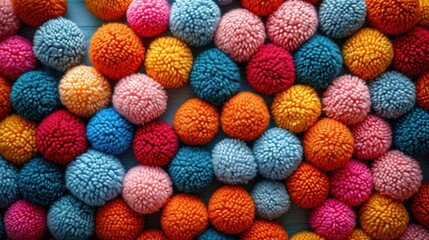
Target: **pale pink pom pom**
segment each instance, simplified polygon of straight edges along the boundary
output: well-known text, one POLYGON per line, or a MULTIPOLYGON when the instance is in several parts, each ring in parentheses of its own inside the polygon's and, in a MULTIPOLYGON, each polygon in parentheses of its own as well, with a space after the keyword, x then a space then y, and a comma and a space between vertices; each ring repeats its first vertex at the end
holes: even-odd
POLYGON ((133 0, 129 7, 127 11, 127 20, 130 26, 139 36, 146 37, 153 37, 159 35, 163 33, 167 30, 169 22, 170 8, 169 3, 165 0, 133 0))
POLYGON ((399 240, 428 240, 429 238, 429 231, 424 228, 423 226, 416 224, 409 224, 405 233, 399 240))

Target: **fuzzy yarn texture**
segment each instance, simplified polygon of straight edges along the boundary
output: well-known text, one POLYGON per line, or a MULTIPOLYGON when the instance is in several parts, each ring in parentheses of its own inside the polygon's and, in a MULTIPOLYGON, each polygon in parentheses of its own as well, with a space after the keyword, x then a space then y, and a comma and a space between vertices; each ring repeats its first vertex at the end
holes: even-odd
POLYGON ((214 173, 217 179, 222 182, 228 184, 245 184, 256 177, 257 173, 257 168, 258 166, 252 151, 245 142, 237 139, 226 138, 219 142, 215 145, 212 151, 212 159, 213 163, 214 173))
POLYGON ((394 53, 392 44, 386 36, 377 30, 370 28, 363 28, 346 40, 342 47, 342 53, 345 65, 351 73, 365 80, 372 80, 384 72, 388 68, 394 57, 394 53))
POLYGON ((275 95, 271 107, 271 113, 276 124, 280 127, 294 133, 298 133, 306 131, 309 128, 316 122, 320 115, 322 110, 322 105, 316 91, 309 86, 297 84, 292 86, 287 90, 275 95))
POLYGON ((135 133, 133 141, 133 148, 134 154, 136 158, 141 164, 146 165, 153 166, 157 166, 161 167, 167 165, 177 153, 179 147, 178 142, 178 138, 175 134, 173 128, 168 124, 160 120, 155 120, 138 128, 135 133))
POLYGON ((317 167, 325 171, 331 171, 345 166, 352 156, 354 149, 354 141, 352 133, 347 126, 335 120, 327 118, 320 120, 305 133, 303 140, 303 146, 306 159, 317 167))
POLYGON ((402 202, 398 202, 388 197, 383 196, 377 193, 373 193, 367 202, 362 205, 359 215, 359 222, 363 230, 373 238, 378 239, 396 239, 402 236, 406 231, 409 220, 409 216, 405 207, 402 202))
POLYGON ((10 99, 11 89, 11 85, 5 78, 1 77, 0 78, 0 121, 9 116, 12 111, 12 104, 10 99))
POLYGON ((59 108, 61 104, 60 97, 58 91, 58 80, 52 76, 45 72, 37 70, 38 71, 32 71, 25 73, 18 78, 12 87, 10 95, 10 101, 17 114, 33 121, 39 121, 59 108))
POLYGON ((119 20, 120 18, 124 17, 130 4, 131 4, 132 0, 84 0, 87 10, 96 16, 104 20, 109 21, 119 20))
POLYGON ((1 138, 0 145, 0 155, 6 160, 16 165, 22 165, 27 162, 32 158, 37 155, 38 151, 36 144, 37 125, 35 123, 15 114, 9 116, 0 122, 0 134, 1 138))
POLYGON ((305 231, 300 231, 290 238, 290 240, 325 240, 324 238, 317 234, 313 232, 305 231))
POLYGON ((185 147, 180 148, 176 155, 171 162, 169 166, 168 171, 170 177, 174 185, 177 187, 178 191, 188 193, 195 192, 199 192, 209 186, 213 179, 213 166, 212 159, 211 155, 209 151, 201 148, 191 147, 185 147))
POLYGON ((106 107, 109 103, 112 90, 110 84, 107 79, 94 68, 90 66, 79 65, 71 69, 64 74, 59 84, 58 90, 62 104, 71 112, 81 117, 90 117, 102 108, 106 107))
POLYGON ((429 239, 429 231, 424 228, 423 226, 416 224, 409 224, 405 233, 399 240, 422 240, 429 239))
POLYGON ((129 206, 135 211, 142 214, 151 214, 160 210, 162 207, 173 194, 172 182, 168 174, 161 167, 155 167, 138 165, 130 169, 125 176, 123 183, 122 196, 129 206))
POLYGON ((131 240, 135 240, 139 236, 142 231, 144 227, 144 220, 143 216, 133 211, 126 203, 122 198, 117 198, 109 202, 108 202, 97 210, 95 221, 95 232, 99 240, 112 240, 116 239, 131 240))
POLYGON ((357 228, 355 228, 352 232, 347 238, 347 240, 372 240, 372 238, 365 232, 361 229, 357 228))
POLYGON ((139 240, 168 240, 167 236, 166 236, 162 230, 156 229, 149 229, 151 230, 146 230, 141 233, 141 235, 136 239, 139 240))
POLYGON ((256 215, 260 218, 271 220, 275 219, 280 217, 288 211, 290 207, 290 198, 287 192, 286 188, 284 184, 276 181, 270 180, 262 180, 255 184, 251 192, 251 196, 255 203, 256 215))
POLYGON ((177 194, 170 199, 163 208, 160 222, 163 230, 167 237, 172 240, 191 240, 206 230, 209 224, 207 207, 203 201, 197 196, 186 194, 177 194))
POLYGON ((198 98, 193 98, 188 100, 179 107, 174 116, 173 127, 180 140, 185 143, 191 145, 200 145, 208 143, 214 138, 217 133, 219 129, 219 115, 218 111, 216 107, 198 98))
POLYGON ((246 73, 247 81, 252 88, 261 93, 268 95, 274 95, 286 90, 294 83, 296 74, 294 60, 291 54, 285 50, 273 44, 268 44, 259 48, 259 49, 250 59, 246 67, 246 73))
POLYGON ((21 24, 19 19, 14 12, 14 10, 12 4, 12 0, 1 0, 0 3, 0 41, 1 41, 7 38, 16 34, 20 28, 21 24))
POLYGON ((58 110, 43 119, 43 121, 38 125, 36 139, 37 147, 44 157, 48 160, 58 164, 65 165, 69 163, 79 155, 84 153, 87 149, 86 129, 83 121, 65 110, 58 110))
POLYGON ((351 159, 345 167, 338 169, 332 172, 330 176, 330 192, 333 197, 339 200, 347 205, 351 207, 359 206, 367 200, 372 192, 373 188, 373 176, 369 167, 368 167, 363 163, 357 160, 351 159))
POLYGON ((368 115, 363 121, 353 126, 351 129, 355 143, 354 148, 354 154, 358 159, 372 160, 380 157, 387 152, 392 144, 392 131, 389 123, 382 118, 375 115, 368 115))
POLYGON ((4 223, 5 231, 8 237, 13 240, 23 240, 28 239, 35 240, 42 239, 47 231, 47 216, 46 210, 39 206, 30 203, 24 200, 19 200, 11 205, 7 210, 4 216, 4 223))
POLYGON ((16 80, 19 76, 28 71, 34 70, 37 67, 38 63, 37 59, 33 51, 33 46, 31 42, 25 38, 21 36, 16 35, 8 38, 0 42, 0 75, 12 81, 16 80))
MULTIPOLYGON (((426 110, 429 110, 429 72, 428 72, 419 77, 415 83, 416 91, 416 100, 418 105, 426 110)), ((1 78, 0 80, 0 92, 1 90, 1 78)), ((0 111, 0 120, 1 118, 1 110, 0 111)), ((7 87, 5 87, 6 92, 7 91, 7 87)), ((7 107, 7 102, 6 105, 7 107)), ((1 108, 1 104, 0 107, 1 108)))
POLYGON ((130 122, 136 124, 143 124, 147 123, 163 114, 165 112, 167 105, 167 94, 161 84, 144 74, 139 73, 137 74, 133 74, 122 79, 116 84, 112 98, 113 107, 130 122))
POLYGON ((323 203, 328 196, 330 187, 330 181, 328 175, 324 172, 315 167, 307 162, 303 162, 293 174, 286 179, 286 188, 290 196, 291 201, 296 205, 302 208, 313 208, 323 203))
POLYGON ((241 5, 246 9, 255 14, 259 16, 267 16, 269 15, 280 7, 283 2, 283 0, 240 0, 241 5))
POLYGON ((170 11, 170 6, 167 0, 133 0, 129 6, 126 15, 127 21, 131 29, 135 32, 142 37, 154 37, 163 33, 168 30, 170 11))
POLYGON ((254 93, 248 92, 240 92, 223 105, 221 115, 221 126, 224 133, 231 137, 246 141, 252 141, 259 137, 269 125, 270 115, 266 104, 263 98, 254 93))
POLYGON ((424 183, 426 184, 422 184, 418 191, 413 198, 411 204, 411 211, 416 220, 425 227, 429 229, 429 183, 424 183))
POLYGON ((310 216, 310 224, 316 233, 323 237, 334 240, 340 240, 345 238, 351 234, 356 224, 355 219, 355 213, 351 208, 340 201, 335 199, 327 199, 323 204, 315 208, 312 212, 310 216))
POLYGON ((315 35, 301 46, 296 52, 293 57, 294 57, 296 71, 297 83, 306 84, 316 89, 325 89, 341 71, 343 63, 343 61, 340 48, 330 39, 321 35, 315 35))
POLYGON ((211 42, 219 23, 221 16, 221 11, 217 4, 211 0, 176 0, 172 5, 170 14, 169 25, 171 33, 176 37, 184 41, 191 46, 204 46, 211 42))
POLYGON ((239 69, 232 59, 220 50, 216 48, 212 48, 201 53, 197 56, 192 67, 189 81, 190 83, 191 89, 196 96, 216 106, 220 106, 234 95, 239 92, 241 79, 239 69))
POLYGON ((33 27, 38 27, 49 20, 63 16, 65 16, 67 11, 67 0, 11 0, 13 5, 14 11, 20 20, 29 25, 33 27))
MULTIPOLYGON (((5 209, 9 207, 9 205, 16 201, 19 197, 18 181, 19 177, 19 169, 9 162, 0 157, 0 172, 2 173, 0 179, 0 209, 5 209)), ((0 223, 3 221, 0 215, 0 223)))
POLYGON ((48 21, 38 28, 34 36, 33 44, 34 44, 33 50, 36 57, 45 65, 53 68, 59 71, 65 71, 68 69, 81 63, 85 54, 86 49, 84 35, 78 26, 73 22, 67 19, 61 17, 54 19, 48 21))
POLYGON ((145 49, 143 43, 136 33, 134 33, 127 25, 120 23, 108 23, 99 28, 93 35, 90 41, 89 48, 89 59, 93 66, 101 73, 107 77, 117 80, 133 73, 137 71, 143 63, 145 56, 145 49))
POLYGON ((427 29, 429 29, 429 1, 425 0, 419 0, 420 19, 419 24, 419 25, 427 29))
POLYGON ((65 194, 66 191, 64 171, 59 166, 40 157, 36 157, 25 164, 19 173, 18 188, 22 197, 29 202, 41 206, 48 207, 65 194))
POLYGON ((233 236, 227 235, 220 232, 213 228, 209 228, 201 234, 195 239, 198 240, 232 240, 234 239, 233 236))
POLYGON ((263 46, 266 37, 264 24, 260 18, 252 13, 245 9, 234 9, 224 14, 220 21, 214 37, 214 41, 216 46, 230 57, 237 62, 245 62, 249 60, 252 55, 256 53, 259 47, 263 46))
POLYGON ((324 92, 321 100, 323 108, 323 111, 328 117, 341 122, 347 125, 353 125, 358 123, 365 119, 370 110, 371 103, 369 90, 364 80, 352 75, 343 75, 343 76, 336 78, 327 88, 324 92))
POLYGON ((262 239, 281 240, 289 240, 288 235, 285 229, 278 223, 265 220, 255 220, 251 227, 244 232, 240 235, 240 240, 258 240, 262 239))
POLYGON ((53 204, 48 211, 47 219, 47 223, 49 231, 56 239, 63 240, 76 240, 89 239, 94 234, 95 224, 95 209, 85 204, 72 195, 65 195, 53 204))
POLYGON ((272 14, 268 18, 266 24, 267 32, 269 40, 275 44, 283 48, 287 51, 294 51, 315 34, 318 26, 318 19, 316 10, 314 6, 307 2, 298 0, 291 1, 286 1, 272 14))
POLYGON ((158 38, 151 43, 147 51, 144 64, 147 75, 163 85, 164 88, 178 88, 188 81, 193 63, 193 58, 191 50, 186 44, 185 42, 173 37, 166 36, 158 38))
POLYGON ((237 186, 225 185, 216 190, 211 197, 208 204, 208 212, 211 225, 222 233, 231 234, 237 234, 241 233, 250 227, 253 223, 255 212, 255 205, 249 193, 241 186, 237 186))

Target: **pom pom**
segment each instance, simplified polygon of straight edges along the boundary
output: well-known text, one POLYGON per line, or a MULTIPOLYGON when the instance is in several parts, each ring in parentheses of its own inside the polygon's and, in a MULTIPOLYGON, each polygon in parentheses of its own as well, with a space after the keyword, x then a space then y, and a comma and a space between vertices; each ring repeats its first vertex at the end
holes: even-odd
POLYGON ((65 165, 69 163, 79 155, 83 153, 87 150, 87 142, 84 122, 70 113, 64 110, 59 110, 44 118, 43 120, 39 125, 37 131, 37 147, 42 154, 46 159, 58 164, 65 165))
POLYGON ((373 188, 373 177, 370 169, 363 163, 356 160, 350 160, 345 167, 336 170, 332 172, 331 177, 330 188, 330 192, 333 197, 339 200, 349 206, 354 207, 360 205, 366 201, 369 197, 372 192, 373 188))
POLYGON ((33 41, 34 45, 33 49, 36 56, 42 63, 59 71, 65 71, 68 69, 81 63, 85 54, 86 49, 84 35, 77 25, 73 22, 61 17, 59 18, 50 20, 43 24, 36 32, 33 41))
POLYGON ((167 30, 169 23, 170 10, 170 6, 166 0, 133 0, 128 8, 126 16, 129 27, 135 31, 139 36, 144 37, 154 37, 163 33, 167 30))
POLYGON ((297 233, 293 236, 292 236, 290 240, 325 240, 324 238, 315 233, 306 231, 302 231, 297 233))
POLYGON ((419 0, 366 0, 367 10, 367 20, 370 25, 382 32, 386 34, 395 35, 401 34, 410 30, 413 26, 419 22, 420 18, 419 4, 419 0))
POLYGON ((263 23, 259 17, 244 9, 234 9, 223 15, 220 21, 214 37, 214 41, 217 47, 237 62, 243 62, 248 61, 251 56, 263 45, 266 37, 265 30, 263 23))
POLYGON ((177 0, 172 4, 169 22, 170 29, 173 35, 192 46, 202 46, 211 42, 218 26, 221 15, 221 11, 215 2, 211 0, 177 0))
POLYGON ((420 18, 419 25, 425 28, 425 29, 429 29, 429 1, 424 0, 420 0, 419 3, 420 18))
POLYGON ((52 76, 42 71, 30 71, 20 76, 14 84, 11 90, 10 96, 10 100, 14 109, 15 109, 18 114, 32 121, 39 121, 60 107, 60 97, 58 93, 58 80, 52 76))
MULTIPOLYGON (((11 204, 16 201, 19 197, 18 181, 19 177, 19 172, 17 168, 13 165, 0 157, 0 172, 2 173, 0 177, 0 209, 6 208, 11 204)), ((0 215, 0 223, 2 223, 2 219, 0 215)), ((1 233, 0 236, 1 239, 1 233)))
POLYGON ((180 140, 187 144, 192 145, 200 145, 208 143, 214 138, 218 131, 219 127, 219 115, 218 111, 216 107, 200 99, 196 98, 188 99, 184 104, 182 104, 176 112, 174 118, 173 123, 173 127, 180 140))
POLYGON ((0 121, 7 117, 11 112, 12 110, 12 106, 10 98, 11 90, 11 84, 4 78, 0 76, 0 121))
POLYGON ((20 36, 12 36, 0 42, 0 75, 11 80, 14 80, 24 73, 33 70, 37 67, 38 63, 33 51, 33 46, 31 42, 25 38, 20 36))
POLYGON ((364 205, 361 206, 359 220, 362 229, 372 237, 376 239, 395 239, 401 237, 405 233, 409 221, 409 217, 406 208, 402 203, 394 201, 393 199, 383 196, 375 192, 364 205))
POLYGON ((190 83, 191 89, 196 96, 216 106, 221 106, 224 102, 229 100, 232 96, 239 92, 241 79, 240 75, 240 71, 236 64, 224 53, 217 48, 213 48, 203 52, 197 56, 192 67, 190 78, 190 83))
POLYGON ((251 193, 251 196, 254 201, 256 210, 256 215, 261 218, 272 220, 280 217, 288 211, 290 207, 290 199, 286 189, 285 185, 279 182, 270 180, 262 180, 255 185, 251 193))
POLYGON ((87 204, 93 206, 100 206, 105 204, 106 202, 115 198, 121 193, 122 187, 122 182, 125 175, 125 170, 120 161, 116 157, 109 155, 91 149, 79 156, 67 166, 65 178, 66 178, 66 186, 71 193, 87 204))
POLYGON ((241 234, 240 237, 241 240, 258 240, 262 239, 279 240, 289 240, 288 235, 284 228, 279 224, 275 222, 272 222, 264 220, 255 220, 251 227, 241 234))
POLYGON ((405 233, 399 240, 416 240, 416 239, 420 240, 429 239, 429 231, 420 225, 416 224, 409 224, 405 233))
POLYGON ((241 5, 246 9, 255 14, 259 16, 267 16, 271 14, 273 12, 278 9, 283 2, 283 0, 267 0, 269 1, 261 0, 241 0, 241 5))
POLYGON ((311 87, 304 85, 294 85, 287 90, 276 95, 273 100, 271 107, 271 113, 276 124, 280 127, 288 130, 294 133, 304 132, 314 124, 320 116, 322 107, 316 91, 311 87))
POLYGON ((66 193, 64 172, 61 168, 43 158, 35 158, 24 165, 19 174, 18 187, 22 197, 33 204, 48 207, 66 193))
POLYGON ((51 19, 57 18, 66 15, 67 9, 67 0, 12 0, 13 7, 15 13, 21 21, 33 27, 38 27, 47 21, 51 19))
POLYGON ((427 182, 426 184, 422 184, 418 191, 414 196, 412 200, 411 207, 411 211, 417 221, 424 226, 424 227, 429 228, 429 185, 427 182))
POLYGON ((361 229, 355 228, 349 236, 348 236, 347 240, 372 240, 372 238, 366 233, 361 229))
MULTIPOLYGON (((415 83, 416 91, 416 97, 417 103, 418 105, 426 110, 429 110, 429 72, 420 77, 415 83)), ((0 114, 0 120, 1 118, 1 113, 0 114)), ((0 84, 1 86, 1 82, 0 84)))
POLYGON ((224 183, 229 184, 245 184, 249 181, 256 177, 257 173, 257 167, 258 167, 251 149, 247 145, 245 142, 235 139, 224 139, 216 144, 212 152, 214 172, 218 180, 224 183))
POLYGON ((329 178, 326 173, 318 169, 307 162, 303 162, 298 168, 291 176, 286 179, 286 187, 290 196, 291 201, 296 205, 302 208, 313 208, 323 203, 327 197, 329 193, 330 183, 329 178))
POLYGON ((323 110, 328 117, 341 122, 347 125, 353 125, 359 123, 366 117, 370 110, 371 103, 369 90, 364 80, 351 75, 344 75, 337 78, 331 83, 323 94, 322 102, 323 110))
POLYGON ((117 198, 109 202, 104 205, 97 210, 95 222, 96 226, 95 228, 95 232, 98 238, 102 240, 112 239, 135 240, 139 236, 143 229, 144 225, 144 220, 143 216, 137 213, 130 209, 130 208, 122 198, 117 198))
POLYGON ((85 0, 85 3, 87 10, 96 16, 104 20, 109 21, 119 20, 120 18, 124 17, 128 8, 132 1, 133 0, 85 0))
POLYGON ((196 240, 232 240, 235 239, 231 236, 229 236, 218 231, 212 228, 209 228, 196 238, 196 240))
POLYGON ((283 49, 273 44, 268 44, 263 46, 251 57, 249 62, 246 67, 246 75, 249 85, 254 89, 264 94, 270 95, 277 94, 288 89, 294 83, 296 74, 294 61, 291 54, 283 49))
POLYGON ((147 52, 144 65, 147 75, 161 84, 165 88, 178 88, 188 81, 193 62, 193 58, 191 50, 186 44, 177 38, 167 36, 158 38, 151 43, 147 52))
POLYGON ((89 57, 93 66, 104 75, 110 78, 117 80, 133 73, 137 71, 143 63, 145 56, 145 49, 141 40, 131 29, 124 24, 118 23, 109 23, 104 25, 95 32, 90 41, 89 48, 89 57))
POLYGON ((167 236, 163 233, 163 231, 156 229, 151 229, 143 232, 137 239, 138 240, 168 240, 167 236))
POLYGON ((179 191, 188 193, 191 192, 198 192, 209 186, 213 179, 213 165, 211 156, 209 151, 203 149, 192 147, 182 147, 172 161, 169 167, 168 171, 172 181, 179 191))
POLYGON ((62 104, 71 112, 82 117, 90 117, 102 108, 108 106, 110 98, 112 92, 111 87, 107 79, 103 76, 93 67, 81 65, 73 68, 66 72, 66 73, 62 78, 59 84, 59 92, 62 104))
POLYGON ((134 136, 133 145, 133 150, 137 160, 144 165, 157 166, 161 167, 167 165, 176 154, 179 148, 178 143, 178 139, 174 132, 173 128, 166 123, 160 120, 155 120, 144 125, 137 129, 134 136))
POLYGON ((47 214, 45 210, 41 207, 32 204, 24 200, 19 200, 10 206, 6 212, 4 218, 5 229, 7 236, 11 239, 24 239, 35 240, 42 239, 47 231, 47 214))
POLYGON ((116 110, 129 121, 135 124, 143 124, 147 123, 163 114, 167 106, 167 95, 162 85, 155 81, 151 78, 144 74, 133 74, 122 79, 116 84, 112 100, 113 105, 116 110))
POLYGON ((146 166, 135 166, 128 171, 124 178, 123 185, 122 196, 129 206, 135 211, 142 214, 150 214, 158 211, 166 203, 168 199, 173 193, 172 182, 169 176, 162 168, 146 166))
POLYGON ((334 0, 327 0, 322 2, 319 9, 319 18, 320 28, 324 34, 330 38, 343 38, 348 37, 353 34, 357 31, 364 25, 366 16, 366 5, 365 0, 352 0, 348 1, 334 0))
POLYGON ((197 196, 185 194, 179 194, 174 196, 167 202, 162 211, 161 220, 161 226, 167 236, 172 240, 189 240, 193 239, 204 231, 209 225, 207 208, 202 200, 197 196))
POLYGON ((297 81, 302 84, 306 84, 316 89, 325 89, 339 73, 342 68, 343 61, 340 48, 330 39, 321 35, 316 35, 301 46, 294 55, 294 58, 296 70, 297 81))
POLYGON ((253 223, 255 212, 255 205, 249 193, 241 186, 237 186, 225 185, 216 190, 211 197, 209 201, 208 208, 209 218, 212 226, 223 233, 230 234, 238 234, 249 228, 253 223))
POLYGON ((387 37, 377 30, 369 28, 362 29, 346 40, 342 47, 342 52, 344 63, 349 71, 353 74, 365 80, 372 80, 384 72, 393 60, 394 53, 392 44, 387 37))
POLYGON ((352 127, 352 133, 355 141, 354 150, 354 154, 357 158, 369 160, 374 159, 380 157, 387 152, 390 147, 392 143, 392 133, 391 128, 388 122, 381 118, 375 115, 368 115, 363 121, 359 123, 352 127))
POLYGON ((286 1, 272 14, 268 18, 266 25, 269 40, 275 44, 283 48, 288 51, 294 51, 315 34, 318 26, 318 19, 316 9, 309 3, 302 1, 286 1))
MULTIPOLYGON (((21 24, 18 18, 14 12, 12 4, 12 0, 2 0, 0 3, 0 41, 1 41, 17 33, 21 25, 21 24)), ((1 238, 1 233, 0 236, 1 238)))
POLYGON ((85 204, 73 196, 71 195, 66 195, 61 198, 52 205, 49 210, 47 217, 47 223, 49 231, 56 239, 61 239, 76 240, 89 239, 93 235, 95 226, 95 215, 94 217, 95 210, 91 207, 85 204))
POLYGON ((319 168, 325 171, 331 171, 345 166, 352 156, 354 149, 354 141, 353 136, 349 129, 343 124, 335 120, 327 118, 318 121, 318 122, 305 133, 303 140, 304 153, 307 160, 319 168))
POLYGON ((38 149, 36 146, 36 142, 37 126, 35 123, 28 120, 18 115, 13 114, 9 116, 0 122, 0 134, 1 138, 0 145, 0 155, 6 160, 14 164, 18 165, 22 165, 27 162, 32 158, 38 153, 38 149))
POLYGON ((242 92, 236 95, 223 105, 221 116, 221 124, 223 132, 231 137, 246 141, 252 141, 259 137, 269 125, 270 116, 267 105, 262 97, 250 92, 242 92))

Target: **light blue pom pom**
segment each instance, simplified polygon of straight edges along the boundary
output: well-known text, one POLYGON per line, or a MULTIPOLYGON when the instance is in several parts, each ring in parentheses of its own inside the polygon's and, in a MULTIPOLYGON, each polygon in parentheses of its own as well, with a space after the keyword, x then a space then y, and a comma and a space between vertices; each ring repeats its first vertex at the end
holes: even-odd
POLYGON ((271 180, 262 180, 255 185, 251 193, 251 196, 255 203, 256 215, 261 218, 272 220, 278 218, 289 210, 290 206, 290 199, 286 189, 285 185, 286 184, 271 180))
POLYGON ((17 168, 13 165, 0 157, 0 209, 4 209, 14 202, 19 198, 18 182, 19 176, 19 172, 17 168))
POLYGON ((198 236, 196 240, 232 240, 235 239, 231 236, 229 236, 218 231, 212 228, 210 228, 208 229, 200 235, 198 236))

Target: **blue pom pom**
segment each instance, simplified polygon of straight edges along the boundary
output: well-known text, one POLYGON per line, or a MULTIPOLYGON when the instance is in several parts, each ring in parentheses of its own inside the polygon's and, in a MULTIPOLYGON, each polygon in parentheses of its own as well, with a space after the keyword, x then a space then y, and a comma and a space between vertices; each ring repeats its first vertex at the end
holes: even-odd
POLYGON ((308 85, 316 89, 325 89, 341 71, 343 63, 342 55, 340 49, 333 41, 326 37, 317 34, 301 46, 294 55, 295 66, 296 70, 297 82, 299 83, 308 85))
POLYGON ((294 135, 285 129, 279 128, 271 128, 264 133, 260 138, 256 140, 254 145, 253 150, 260 174, 266 178, 276 180, 281 180, 286 178, 292 174, 298 167, 302 161, 303 155, 303 149, 300 140, 294 135))
POLYGON ((290 199, 286 189, 285 185, 286 184, 271 180, 262 180, 255 185, 251 193, 252 198, 255 204, 256 214, 258 217, 266 219, 271 220, 278 218, 289 210, 290 206, 290 199))
POLYGON ((193 46, 202 46, 211 42, 220 20, 221 14, 220 9, 214 1, 210 0, 177 0, 171 5, 170 20, 170 29, 173 35, 193 46))
POLYGON ((71 195, 66 195, 57 200, 50 208, 47 215, 47 225, 50 232, 56 239, 63 240, 76 240, 89 239, 93 235, 95 226, 95 210, 91 207, 85 204, 73 196, 71 195))
POLYGON ((239 69, 235 63, 227 55, 217 48, 210 49, 203 52, 195 59, 190 76, 190 82, 191 88, 195 95, 200 98, 216 106, 220 106, 221 105, 234 95, 239 92, 241 79, 239 69))
POLYGON ((325 35, 331 38, 344 38, 350 36, 356 32, 364 25, 366 16, 366 5, 365 0, 324 0, 321 4, 319 10, 319 22, 320 28, 325 35))
POLYGON ((217 143, 212 152, 214 172, 219 181, 229 184, 244 184, 256 177, 258 169, 254 156, 251 149, 247 145, 244 141, 242 141, 235 139, 225 139, 217 143))
POLYGON ((19 174, 18 187, 21 194, 25 199, 34 204, 44 206, 49 206, 59 198, 64 195, 66 190, 64 174, 63 170, 53 163, 43 158, 35 158, 24 165, 19 174))
POLYGON ((59 71, 65 71, 68 69, 81 63, 85 54, 85 44, 84 35, 77 25, 73 22, 64 18, 60 17, 55 19, 50 20, 45 23, 36 31, 33 42, 34 46, 33 48, 35 55, 42 63, 59 71))
POLYGON ((87 131, 86 135, 93 149, 101 151, 110 154, 120 154, 129 148, 131 145, 133 137, 133 125, 129 122, 123 117, 113 108, 107 108, 99 111, 92 117, 88 123, 87 127, 87 131))
POLYGON ((411 155, 424 155, 429 154, 429 113, 419 107, 416 107, 400 118, 394 123, 393 132, 393 143, 396 148, 406 154, 411 155))
POLYGON ((59 82, 53 77, 42 71, 32 71, 21 75, 13 85, 11 91, 10 99, 13 107, 19 115, 34 121, 40 121, 40 120, 54 111, 61 105, 58 89, 59 82))
POLYGON ((196 238, 196 240, 232 240, 235 239, 231 236, 229 236, 218 231, 212 228, 209 228, 196 238))
POLYGON ((123 179, 125 174, 125 170, 120 161, 116 157, 109 155, 91 149, 86 153, 82 154, 69 164, 66 171, 66 186, 71 193, 87 204, 93 206, 100 206, 113 199, 121 193, 123 179))
POLYGON ((4 209, 17 200, 19 197, 18 183, 19 175, 18 169, 13 165, 0 157, 0 209, 4 209))
POLYGON ((178 152, 171 162, 169 168, 169 174, 172 181, 179 191, 188 193, 191 192, 197 192, 205 188, 212 182, 213 178, 213 166, 210 153, 206 150, 200 148, 192 147, 181 147, 178 152))
POLYGON ((411 110, 415 104, 416 100, 416 91, 414 83, 407 77, 396 71, 388 71, 369 83, 369 88, 371 100, 371 106, 375 113, 381 117, 390 119, 399 117, 411 110))

